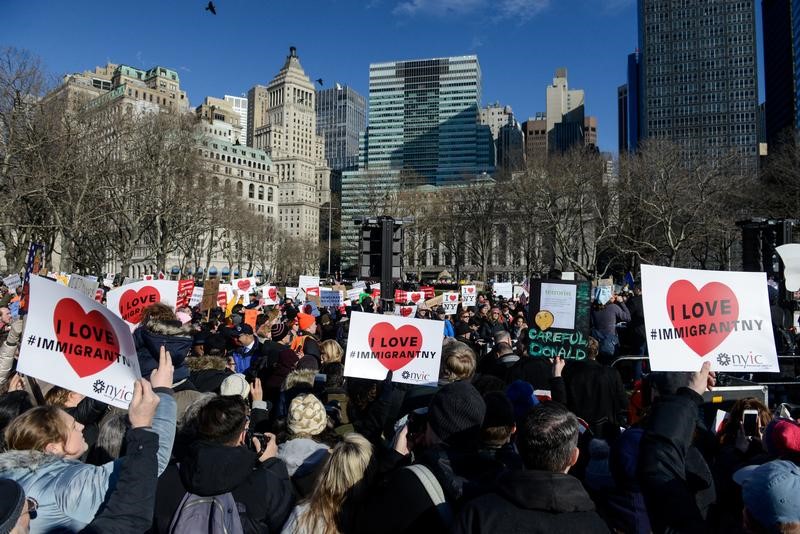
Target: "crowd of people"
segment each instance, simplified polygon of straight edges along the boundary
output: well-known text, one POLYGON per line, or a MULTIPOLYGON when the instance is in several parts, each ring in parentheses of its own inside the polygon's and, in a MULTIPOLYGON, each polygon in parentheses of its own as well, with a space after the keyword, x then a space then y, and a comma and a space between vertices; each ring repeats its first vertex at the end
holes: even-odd
POLYGON ((114 408, 81 394, 19 375, 14 369, 24 322, 0 315, 0 533, 99 532, 214 533, 589 532, 800 532, 800 425, 790 417, 776 417, 755 397, 737 400, 720 430, 709 425, 702 395, 716 383, 708 363, 694 373, 640 373, 639 406, 634 410, 623 379, 609 361, 619 350, 618 322, 628 323, 626 342, 646 353, 640 294, 623 296, 598 288, 591 304, 592 336, 585 361, 529 357, 526 324, 532 314, 527 303, 480 294, 474 307, 460 306, 452 317, 440 307, 417 306, 417 318, 442 321, 443 340, 440 378, 435 386, 396 384, 390 372, 380 381, 343 376, 351 312, 384 313, 366 292, 348 308, 324 308, 310 302, 262 306, 256 296, 227 310, 174 309, 161 303, 146 308, 133 335, 143 379, 137 382, 129 410, 114 408), (245 321, 245 310, 258 310, 255 326, 245 321), (745 416, 756 412, 755 425, 745 416))

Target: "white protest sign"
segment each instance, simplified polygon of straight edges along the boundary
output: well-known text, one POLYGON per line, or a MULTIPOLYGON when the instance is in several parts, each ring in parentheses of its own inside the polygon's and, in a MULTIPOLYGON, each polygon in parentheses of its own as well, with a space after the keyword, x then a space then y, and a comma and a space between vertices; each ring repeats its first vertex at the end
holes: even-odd
POLYGON ((8 288, 12 292, 16 290, 16 288, 22 285, 22 281, 19 274, 13 274, 9 276, 4 278, 3 277, 3 282, 8 288))
POLYGON ((562 273, 561 280, 568 281, 574 281, 575 279, 575 272, 567 271, 563 272, 562 273))
POLYGON ((366 289, 366 282, 364 281, 357 281, 353 282, 352 287, 354 289, 366 289))
POLYGON ((127 323, 132 330, 141 322, 143 310, 150 305, 161 302, 175 309, 177 299, 178 281, 152 280, 137 282, 108 291, 106 298, 108 308, 127 323))
POLYGON ((108 288, 113 288, 114 286, 115 274, 111 273, 113 274, 107 274, 103 281, 103 285, 108 288))
POLYGON ((778 253, 785 266, 784 273, 786 289, 793 292, 800 289, 800 244, 786 244, 775 248, 778 253))
POLYGON ((462 285, 461 288, 461 296, 463 304, 466 307, 475 306, 477 297, 477 289, 475 285, 462 285))
POLYGON ((285 290, 285 297, 288 298, 292 299, 294 301, 297 297, 300 291, 301 290, 297 287, 286 287, 285 290))
POLYGON ((133 382, 141 376, 137 354, 131 334, 126 324, 107 308, 79 292, 37 277, 31 277, 29 313, 21 346, 17 371, 82 394, 120 408, 127 408, 133 396, 133 382))
POLYGON ((359 297, 362 290, 359 288, 355 288, 351 289, 349 289, 346 293, 349 300, 357 301, 359 297))
POLYGON ((69 285, 70 275, 66 273, 60 273, 56 278, 57 283, 64 286, 68 287, 69 285))
POLYGON ((456 292, 447 292, 442 295, 442 305, 447 315, 456 315, 459 303, 459 294, 456 292))
POLYGON ((326 307, 336 307, 340 306, 343 301, 343 295, 341 291, 335 290, 321 290, 320 297, 320 302, 321 306, 326 307))
POLYGON ((249 278, 233 279, 231 282, 231 286, 234 287, 244 294, 248 294, 254 290, 257 285, 257 281, 255 277, 247 277, 249 278))
POLYGON ((99 282, 98 277, 93 275, 86 275, 85 278, 93 282, 99 282))
POLYGON ((417 305, 425 301, 425 293, 421 291, 416 291, 414 292, 407 292, 406 299, 405 303, 411 303, 417 305))
POLYGON ((188 305, 192 308, 199 305, 202 301, 204 293, 204 288, 201 286, 195 285, 190 296, 188 305))
MULTIPOLYGON (((572 330, 575 329, 575 320, 577 300, 577 286, 570 284, 550 283, 542 282, 541 287, 539 308, 540 312, 549 312, 552 316, 552 322, 546 328, 552 328, 572 330)), ((539 315, 539 320, 545 320, 539 315)))
POLYGON ((353 312, 351 316, 350 333, 347 343, 344 376, 381 380, 385 378, 388 370, 393 370, 393 382, 435 386, 438 381, 443 339, 442 322, 387 315, 353 312))
POLYGON ((316 276, 300 275, 298 283, 298 287, 301 289, 315 288, 319 288, 320 284, 320 276, 316 276))
POLYGON ((410 305, 406 306, 400 305, 396 305, 394 308, 394 314, 403 317, 415 317, 417 309, 417 305, 410 305))
POLYGON ((267 285, 262 287, 262 293, 265 305, 275 305, 279 304, 279 298, 278 291, 276 286, 267 285))
POLYGON ((513 288, 513 298, 515 299, 519 299, 522 295, 528 296, 528 291, 521 285, 514 285, 513 288))
POLYGON ((506 299, 511 299, 513 296, 513 284, 510 282, 505 282, 501 283, 497 282, 493 284, 493 294, 498 297, 502 297, 506 299))
POLYGON ((765 273, 707 271, 669 268, 643 265, 641 269, 642 279, 642 294, 651 370, 656 371, 698 371, 704 361, 712 362, 712 369, 728 372, 779 372, 772 328, 765 273))
POLYGON ((96 280, 92 281, 88 277, 84 277, 73 273, 69 278, 68 287, 76 290, 93 299, 100 284, 96 280))
POLYGON ((228 305, 235 297, 234 287, 230 284, 226 284, 220 283, 219 285, 217 302, 219 306, 226 309, 228 305))

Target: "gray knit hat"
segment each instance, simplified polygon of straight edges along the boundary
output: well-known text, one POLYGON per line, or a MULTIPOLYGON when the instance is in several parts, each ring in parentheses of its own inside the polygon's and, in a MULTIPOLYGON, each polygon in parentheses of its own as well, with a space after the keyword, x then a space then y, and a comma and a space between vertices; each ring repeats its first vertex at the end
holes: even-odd
POLYGON ((291 434, 296 435, 301 435, 314 436, 323 432, 327 425, 327 415, 324 405, 312 394, 300 394, 291 401, 287 418, 287 425, 291 434))
POLYGON ((16 481, 9 479, 0 479, 0 533, 5 533, 9 532, 15 527, 23 509, 25 500, 25 494, 23 489, 16 481))
POLYGON ((480 431, 486 412, 486 405, 478 390, 467 381, 457 381, 441 388, 432 398, 428 414, 428 420, 431 428, 438 438, 449 445, 473 441, 480 436, 480 431))

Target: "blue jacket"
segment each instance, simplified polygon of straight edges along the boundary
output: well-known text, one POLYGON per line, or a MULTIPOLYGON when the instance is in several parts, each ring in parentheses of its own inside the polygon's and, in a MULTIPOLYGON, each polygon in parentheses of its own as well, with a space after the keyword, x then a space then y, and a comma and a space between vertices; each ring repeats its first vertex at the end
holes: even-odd
POLYGON ((450 320, 445 318, 444 323, 444 336, 447 337, 455 337, 455 331, 453 326, 450 320))
MULTIPOLYGON (((122 459, 96 466, 38 451, 20 451, 14 450, 0 454, 0 478, 9 478, 18 482, 24 489, 26 496, 36 499, 39 504, 36 520, 31 522, 30 533, 37 534, 60 530, 79 531, 92 521, 109 492, 116 484, 122 459)), ((152 431, 158 435, 158 476, 164 471, 169 461, 176 430, 176 404, 170 390, 158 389, 157 393, 160 399, 152 425, 152 431)))
POLYGON ((261 356, 261 345, 257 339, 255 339, 254 343, 249 351, 244 347, 238 347, 233 351, 232 355, 234 359, 236 367, 236 373, 244 374, 261 356))

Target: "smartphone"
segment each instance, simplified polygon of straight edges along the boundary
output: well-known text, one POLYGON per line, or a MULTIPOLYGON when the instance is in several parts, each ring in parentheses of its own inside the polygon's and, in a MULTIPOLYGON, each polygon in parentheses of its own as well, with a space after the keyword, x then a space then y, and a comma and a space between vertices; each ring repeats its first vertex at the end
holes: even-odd
POLYGON ((743 415, 743 426, 745 435, 749 437, 753 437, 758 435, 758 410, 744 410, 743 415))

